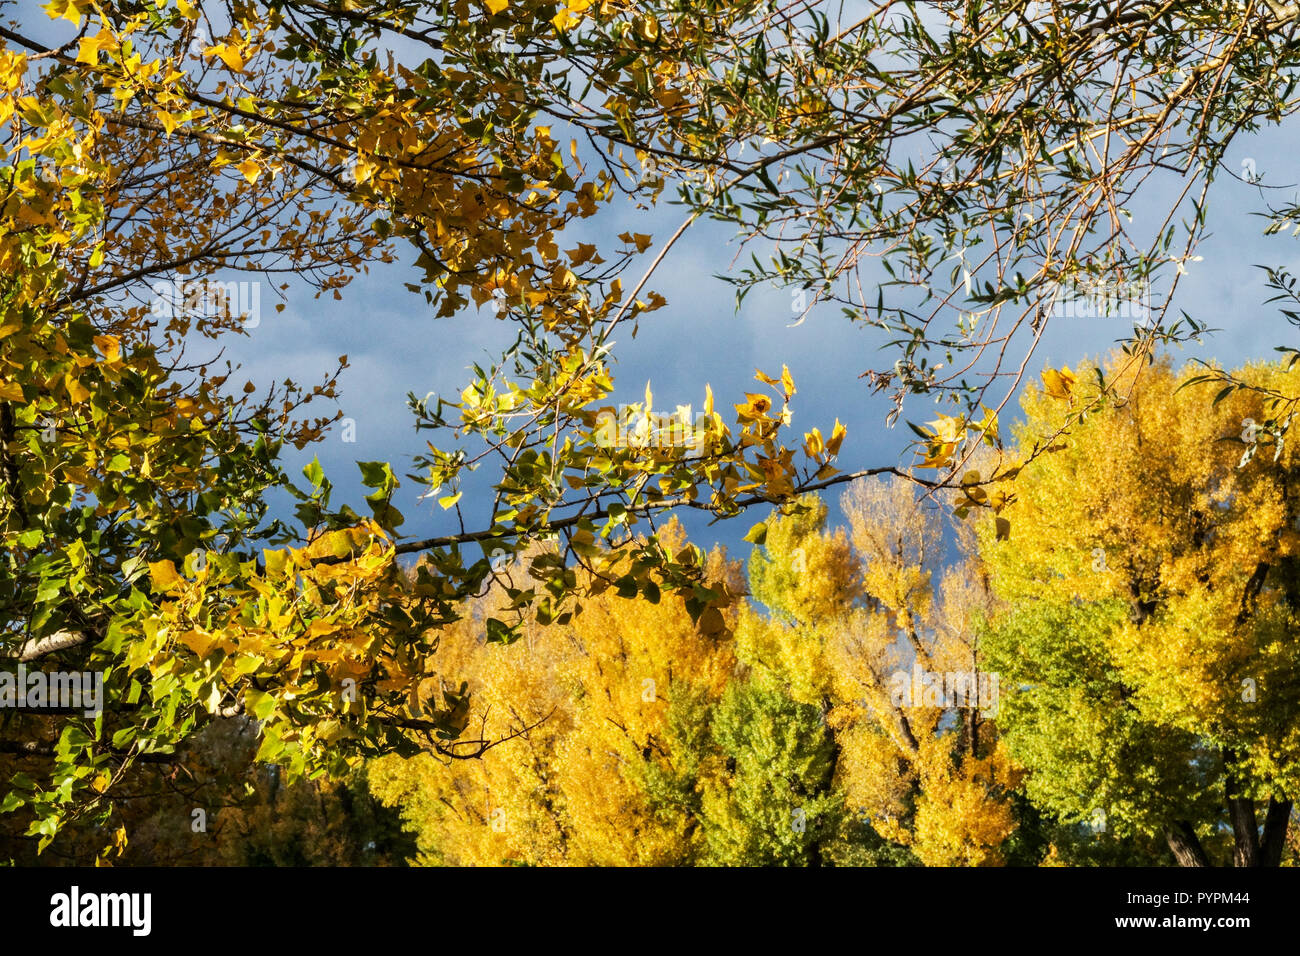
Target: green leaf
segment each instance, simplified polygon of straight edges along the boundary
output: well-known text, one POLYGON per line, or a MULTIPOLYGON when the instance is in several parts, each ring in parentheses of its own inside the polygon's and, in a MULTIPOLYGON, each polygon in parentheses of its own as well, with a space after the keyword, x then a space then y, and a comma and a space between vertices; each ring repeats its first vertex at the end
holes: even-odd
POLYGON ((272 694, 254 690, 250 688, 244 691, 244 702, 246 710, 258 720, 265 720, 270 717, 275 707, 276 700, 272 694))
POLYGON ((387 462, 375 461, 368 462, 356 462, 362 474, 362 482, 367 487, 387 491, 395 486, 396 481, 390 466, 387 462))
POLYGON ((304 476, 309 480, 314 488, 320 488, 324 480, 324 472, 322 467, 319 462, 318 458, 314 457, 311 463, 304 467, 303 472, 304 476))
POLYGON ((495 618, 487 618, 485 623, 486 627, 486 635, 488 643, 499 643, 506 645, 513 643, 520 636, 516 627, 510 626, 495 618))
POLYGON ((1238 388, 1237 384, 1229 384, 1218 392, 1212 402, 1212 407, 1217 406, 1221 401, 1238 388))

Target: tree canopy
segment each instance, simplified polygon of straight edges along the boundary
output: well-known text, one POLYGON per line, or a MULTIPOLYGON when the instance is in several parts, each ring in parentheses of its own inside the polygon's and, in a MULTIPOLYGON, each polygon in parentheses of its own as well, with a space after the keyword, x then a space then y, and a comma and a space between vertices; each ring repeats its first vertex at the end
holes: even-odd
MULTIPOLYGON (((983 642, 990 663, 1012 687, 1001 726, 1012 754, 1030 770, 1026 791, 1038 804, 1083 820, 1098 811, 1116 832, 1165 835, 1181 862, 1205 865, 1229 824, 1237 865, 1277 864, 1283 850, 1296 787, 1296 676, 1297 526, 1294 450, 1255 430, 1265 403, 1250 389, 1207 403, 1195 366, 1176 372, 1166 360, 1135 381, 1128 397, 1094 413, 1017 481, 1016 499, 1005 512, 1023 531, 1008 541, 984 543, 994 591, 1011 607, 983 642), (1273 454, 1254 454, 1271 442, 1273 454)), ((1026 398, 1026 436, 1068 414, 1068 401, 1034 389, 1026 398)), ((1261 363, 1232 373, 1262 390, 1294 388, 1294 371, 1261 363)))
MULTIPOLYGON (((33 703, 0 714, 0 750, 10 784, 2 802, 42 849, 72 820, 100 828, 107 860, 128 838, 114 796, 141 764, 172 764, 214 719, 255 719, 259 759, 298 776, 347 776, 373 755, 483 756, 499 739, 474 730, 469 680, 447 667, 446 638, 469 626, 495 644, 516 644, 534 628, 574 628, 601 601, 681 602, 681 640, 716 641, 734 625, 747 682, 706 687, 673 707, 719 707, 709 738, 732 781, 726 794, 655 820, 664 831, 713 820, 698 849, 720 859, 796 859, 862 807, 883 807, 872 779, 833 795, 841 763, 895 761, 909 808, 876 834, 927 861, 991 862, 1012 828, 1013 772, 1000 739, 969 709, 957 738, 936 714, 902 719, 878 703, 862 719, 828 706, 838 679, 880 692, 878 669, 901 639, 923 667, 976 652, 941 617, 984 599, 956 582, 933 603, 919 536, 888 552, 865 502, 853 552, 880 556, 855 570, 848 546, 804 525, 803 495, 879 474, 903 477, 993 528, 993 548, 1035 517, 1022 475, 1134 390, 1157 347, 1206 331, 1196 315, 1168 320, 1174 290, 1202 235, 1229 144, 1294 112, 1297 8, 1268 2, 954 0, 865 4, 855 20, 820 2, 457 0, 443 4, 51 0, 45 21, 0 26, 0 628, 9 664, 101 675, 105 701, 98 713, 52 713, 33 703), (796 314, 827 304, 884 336, 887 356, 863 378, 894 401, 889 423, 938 399, 939 417, 915 429, 916 461, 845 461, 847 432, 837 419, 790 434, 797 386, 787 368, 758 370, 753 393, 705 399, 688 441, 653 441, 651 390, 610 434, 614 331, 635 328, 667 303, 654 272, 692 223, 711 218, 735 225, 751 263, 729 274, 739 297, 770 281, 790 287, 796 314), (393 502, 401 465, 359 461, 366 503, 341 503, 319 463, 291 477, 281 457, 325 435, 346 355, 312 384, 252 382, 210 356, 255 321, 239 282, 342 298, 350 278, 410 252, 410 289, 433 318, 485 307, 510 326, 515 344, 434 402, 410 396, 415 425, 430 437, 405 476, 458 518, 458 532, 416 540, 393 502), (998 423, 1023 380, 1064 289, 1133 289, 1151 306, 1120 363, 1089 381, 1067 369, 1048 370, 1044 388, 1060 404, 1005 446, 998 423), (733 576, 699 547, 655 533, 657 516, 688 508, 721 519, 775 504, 780 514, 750 533, 772 548, 750 571, 767 619, 743 617, 733 576), (792 841, 757 794, 768 725, 801 728, 790 771, 813 837, 792 841), (681 201, 682 225, 664 237, 627 230, 604 245, 570 240, 623 194, 646 207, 681 201), (858 616, 860 647, 840 652, 827 611, 858 616), (475 470, 491 471, 491 500, 463 501, 462 483, 475 470), (787 662, 792 631, 820 650, 787 662), (984 807, 959 825, 947 806, 984 807), (830 743, 848 726, 858 744, 830 743)), ((1269 585, 1285 573, 1282 485, 1222 479, 1267 505, 1262 514, 1201 532, 1261 570, 1208 569, 1213 601, 1188 584, 1200 570, 1176 532, 1135 507, 1151 539, 1133 560, 1145 627, 1206 636, 1236 612, 1258 642, 1289 613, 1269 585), (1273 553, 1251 552, 1248 528, 1270 516, 1273 553)), ((1130 679, 1200 681, 1192 698, 1151 690, 1148 717, 1223 753, 1233 800, 1290 792, 1286 724, 1236 726, 1225 687, 1150 651, 1130 679)), ((1194 373, 1253 409, 1263 443, 1282 449, 1297 396, 1284 372, 1238 379, 1212 367, 1194 373)), ((1205 665, 1275 686, 1289 659, 1284 646, 1246 675, 1238 642, 1224 642, 1205 665)), ((659 730, 682 755, 703 748, 680 713, 659 730)), ((1105 644, 1110 611, 1090 607, 1084 631, 1105 644)), ((1145 834, 1155 820, 1136 804, 1115 817, 1145 834)), ((1282 301, 1295 283, 1281 268, 1268 275, 1282 301)), ((1266 210, 1278 231, 1297 215, 1285 206, 1266 210)))

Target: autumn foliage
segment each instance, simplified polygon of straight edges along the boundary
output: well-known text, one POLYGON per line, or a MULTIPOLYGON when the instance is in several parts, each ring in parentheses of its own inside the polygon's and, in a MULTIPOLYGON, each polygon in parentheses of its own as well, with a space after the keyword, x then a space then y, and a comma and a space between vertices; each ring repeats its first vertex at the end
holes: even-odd
MULTIPOLYGON (((1294 112, 1294 11, 1261 4, 1139 4, 1104 12, 1092 0, 895 3, 836 26, 817 0, 780 9, 759 0, 464 0, 338 4, 304 0, 50 0, 32 23, 0 29, 0 679, 26 668, 97 675, 105 698, 96 712, 7 700, 0 715, 0 826, 9 860, 299 862, 283 845, 309 834, 319 862, 393 862, 411 855, 375 798, 406 821, 423 862, 462 864, 1009 864, 1120 862, 1282 864, 1299 780, 1295 634, 1300 596, 1300 515, 1289 429, 1300 404, 1295 363, 1173 370, 1158 350, 1206 331, 1194 317, 1163 321, 1204 229, 1211 184, 1235 135, 1294 112), (794 429, 799 383, 779 359, 731 396, 698 382, 703 408, 685 442, 655 440, 654 390, 616 415, 615 347, 670 304, 654 275, 682 234, 706 218, 732 224, 750 263, 729 273, 738 301, 768 282, 788 287, 800 322, 819 303, 883 336, 889 359, 861 376, 915 439, 899 459, 864 464, 835 414, 794 429), (251 281, 275 307, 343 294, 356 275, 406 261, 403 284, 427 321, 483 312, 508 327, 510 345, 407 408, 421 442, 404 461, 356 461, 365 495, 346 503, 319 462, 284 464, 338 424, 342 354, 309 383, 256 381, 219 355, 257 319, 228 288, 251 281), (1157 289, 1149 318, 1111 361, 1030 371, 1060 285, 1136 278, 1157 289), (747 562, 689 541, 673 515, 746 520, 747 562), (617 201, 640 213, 676 197, 685 217, 668 236, 608 225, 617 201), (418 538, 397 504, 403 482, 436 504, 446 533, 418 538), (1170 173, 1183 182, 1163 219, 1128 213, 1145 181, 1170 173), (204 846, 175 829, 200 794, 221 837, 204 846)), ((1275 301, 1300 303, 1294 276, 1269 269, 1275 301)), ((1267 212, 1274 232, 1300 215, 1286 206, 1267 212)))
POLYGON ((717 550, 707 559, 710 572, 736 599, 713 634, 695 625, 679 598, 666 595, 653 605, 605 591, 569 625, 539 628, 513 648, 492 647, 467 625, 443 648, 484 704, 487 735, 519 734, 472 763, 386 757, 371 767, 372 788, 383 800, 399 804, 419 836, 424 861, 450 864, 723 865, 921 863, 936 865, 984 865, 1004 862, 1004 847, 1017 825, 1010 797, 1019 777, 998 741, 994 721, 980 717, 976 708, 915 707, 891 694, 891 675, 918 661, 927 669, 958 670, 973 666, 973 648, 962 641, 984 596, 969 588, 940 596, 931 577, 942 550, 936 519, 922 515, 905 483, 878 483, 845 498, 853 533, 826 529, 827 507, 812 498, 766 524, 765 544, 751 557, 748 588, 739 566, 717 550), (901 541, 887 530, 913 526, 901 541))

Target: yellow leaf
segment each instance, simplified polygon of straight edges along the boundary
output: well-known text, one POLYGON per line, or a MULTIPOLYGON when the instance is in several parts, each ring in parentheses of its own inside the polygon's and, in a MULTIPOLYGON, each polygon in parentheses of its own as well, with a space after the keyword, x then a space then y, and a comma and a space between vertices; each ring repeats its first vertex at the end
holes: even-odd
POLYGON ((163 560, 158 562, 150 562, 149 569, 152 589, 157 592, 164 592, 169 590, 181 581, 174 564, 171 560, 163 560))
POLYGON ((354 183, 358 186, 364 185, 373 177, 375 172, 378 168, 378 164, 372 162, 364 156, 358 154, 352 167, 352 175, 354 183))
POLYGON ((322 618, 315 621, 308 627, 305 636, 310 639, 327 636, 334 633, 339 629, 337 622, 322 618))
MULTIPOLYGON (((104 41, 107 32, 102 30, 98 36, 83 38, 79 41, 79 51, 76 58, 76 62, 94 66, 98 65, 100 50, 107 45, 104 41)), ((112 43, 112 36, 107 36, 107 42, 112 43)))
POLYGON ((966 431, 966 422, 963 416, 949 416, 940 414, 937 419, 926 423, 932 427, 934 437, 943 443, 958 443, 965 439, 966 431))
POLYGON ((443 497, 439 499, 439 503, 443 509, 450 509, 455 506, 462 496, 463 492, 457 492, 456 494, 443 497))
POLYGON ((926 446, 925 457, 918 467, 925 468, 942 468, 950 462, 956 450, 956 445, 951 442, 936 441, 930 443, 926 446))
POLYGON ((589 261, 593 261, 599 263, 603 261, 597 254, 597 247, 593 244, 581 243, 580 241, 575 249, 567 250, 572 265, 576 267, 584 264, 589 261))
POLYGON ((236 165, 235 169, 239 170, 246 180, 251 184, 255 183, 259 176, 261 171, 260 167, 254 160, 250 158, 236 165))
POLYGON ((91 393, 76 379, 65 373, 64 382, 68 392, 70 400, 74 403, 80 403, 85 401, 90 398, 91 393))
MULTIPOLYGON (((26 72, 27 59, 25 55, 6 52, 0 52, 0 90, 7 91, 12 90, 20 85, 26 72)), ((7 119, 14 109, 14 102, 7 98, 0 102, 0 119, 7 119)))
POLYGON ((205 55, 219 57, 232 72, 242 72, 247 61, 239 49, 224 43, 211 46, 204 50, 205 55))
POLYGON ((117 361, 120 357, 120 342, 117 337, 105 335, 102 335, 93 337, 93 342, 104 356, 106 361, 111 362, 117 361))
POLYGON ((754 393, 746 393, 747 402, 743 405, 735 405, 738 415, 743 419, 764 418, 771 409, 772 403, 768 396, 754 393))
POLYGON ((994 410, 981 406, 985 413, 984 418, 978 423, 978 427, 982 433, 985 442, 996 447, 1000 441, 998 419, 994 410))
POLYGON ((485 0, 485 4, 489 10, 493 15, 498 14, 505 10, 509 5, 508 0, 485 0))
POLYGON ((1041 373, 1046 392, 1050 397, 1060 400, 1068 400, 1071 396, 1071 391, 1075 381, 1075 376, 1067 366, 1059 370, 1047 369, 1041 373))
POLYGON ((81 8, 75 0, 54 0, 44 8, 50 17, 57 19, 65 19, 79 27, 82 14, 81 8))
POLYGON ((829 454, 833 456, 838 454, 842 443, 846 435, 846 428, 837 418, 832 430, 831 436, 827 443, 826 447, 829 454))
POLYGON ((653 42, 659 37, 659 26, 656 20, 652 16, 644 15, 637 15, 634 19, 634 26, 639 36, 649 42, 653 42))
POLYGON ((7 401, 24 402, 24 395, 21 386, 15 382, 7 382, 0 385, 0 398, 7 401))
POLYGON ((189 20, 193 20, 197 19, 199 14, 195 7, 185 0, 177 0, 177 7, 182 16, 189 20))
POLYGON ((212 637, 195 630, 190 630, 180 636, 179 641, 201 658, 206 657, 216 643, 212 637))

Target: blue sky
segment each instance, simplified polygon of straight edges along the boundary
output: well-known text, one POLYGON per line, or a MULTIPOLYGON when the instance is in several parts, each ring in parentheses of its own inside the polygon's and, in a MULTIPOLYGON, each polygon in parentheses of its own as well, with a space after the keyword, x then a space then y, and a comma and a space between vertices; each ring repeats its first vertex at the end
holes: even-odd
MULTIPOLYGON (((736 249, 727 226, 699 222, 674 248, 651 284, 668 298, 668 307, 644 317, 636 340, 625 330, 616 340, 616 402, 640 400, 648 380, 653 387, 656 409, 702 403, 705 382, 711 383, 720 408, 754 387, 753 371, 778 372, 787 363, 798 386, 793 427, 801 431, 816 425, 824 430, 838 417, 849 428, 840 463, 845 471, 904 461, 910 433, 904 425, 885 428, 886 401, 870 395, 859 374, 870 365, 892 364, 879 356, 880 333, 852 325, 832 306, 817 310, 793 328, 789 291, 752 292, 737 312, 731 287, 714 276, 728 269, 736 249)), ((343 497, 363 512, 355 460, 389 460, 400 475, 424 442, 404 404, 407 392, 457 395, 469 379, 468 365, 488 361, 511 340, 511 327, 484 308, 441 320, 402 284, 416 278, 404 249, 398 263, 374 266, 345 289, 341 302, 292 292, 286 311, 276 314, 264 300, 261 324, 244 338, 228 343, 227 356, 243 363, 245 374, 261 385, 287 375, 308 382, 318 379, 340 353, 347 353, 352 366, 343 374, 340 407, 356 424, 356 443, 344 444, 337 429, 318 447, 288 454, 295 471, 317 454, 343 497)), ((1251 215, 1266 204, 1258 189, 1225 176, 1215 185, 1210 215, 1211 231, 1179 288, 1171 315, 1182 309, 1219 331, 1175 353, 1175 359, 1216 358, 1228 365, 1271 355, 1275 345, 1294 341, 1293 329, 1263 301, 1268 295, 1256 262, 1300 268, 1296 243, 1287 236, 1263 237, 1263 220, 1251 215)), ((1116 318, 1069 319, 1053 318, 1031 365, 1032 373, 1102 354, 1131 329, 1131 322, 1116 318)), ((1248 157, 1266 183, 1289 187, 1297 181, 1294 134, 1278 130, 1237 142, 1228 161, 1238 172, 1248 157)), ((683 211, 666 203, 651 211, 616 205, 583 226, 584 237, 612 244, 617 233, 630 229, 664 238, 679 224, 683 211)), ((406 481, 396 501, 407 517, 404 533, 419 537, 455 531, 454 519, 431 500, 414 501, 422 489, 406 481)), ((711 526, 699 515, 686 516, 696 544, 724 543, 742 555, 750 548, 739 540, 761 512, 711 526)), ((474 492, 493 478, 487 469, 468 488, 462 503, 471 527, 487 526, 487 498, 474 492)), ((933 406, 920 402, 908 406, 905 417, 918 422, 932 417, 933 406)), ((1295 188, 1279 188, 1268 197, 1275 204, 1295 197, 1295 188)))
MULTIPOLYGON (((904 425, 885 428, 886 400, 870 396, 860 372, 893 363, 878 353, 882 333, 849 324, 834 305, 817 309, 795 328, 787 290, 754 291, 737 312, 731 287, 714 276, 728 269, 737 251, 728 226, 700 221, 676 244, 650 285, 668 298, 668 307, 643 317, 636 340, 624 329, 617 338, 614 403, 640 401, 648 380, 658 409, 701 405, 707 381, 723 409, 754 387, 754 369, 776 374, 787 363, 799 389, 794 401, 794 430, 827 429, 837 417, 849 428, 839 464, 844 471, 905 462, 910 432, 904 425)), ((242 375, 263 387, 288 376, 305 383, 317 382, 345 352, 352 366, 342 375, 340 409, 355 422, 355 443, 344 443, 339 429, 305 452, 287 451, 288 464, 295 473, 316 454, 338 489, 334 504, 346 500, 364 514, 356 460, 389 460, 400 476, 425 443, 406 407, 406 393, 457 395, 469 379, 468 365, 489 362, 512 340, 511 327, 483 308, 442 320, 403 284, 418 281, 412 254, 400 246, 398 263, 374 265, 344 290, 341 302, 293 287, 285 311, 276 314, 268 287, 263 287, 261 321, 247 336, 222 342, 227 357, 243 366, 242 375)), ((1174 299, 1171 316, 1183 309, 1220 331, 1174 358, 1217 358, 1226 365, 1273 355, 1273 346, 1294 342, 1294 330, 1263 301, 1268 295, 1256 262, 1300 268, 1294 239, 1262 236, 1264 197, 1257 188, 1222 175, 1211 197, 1211 232, 1174 299)), ((1029 367, 1032 374, 1103 353, 1132 328, 1124 319, 1054 319, 1029 367)), ((1296 198, 1296 131, 1283 128, 1237 140, 1226 161, 1238 173, 1252 163, 1278 204, 1296 198)), ((623 230, 651 233, 661 242, 681 222, 683 210, 666 202, 647 212, 622 199, 581 225, 581 238, 610 248, 623 230)), ((395 502, 406 515, 405 534, 420 537, 455 531, 454 518, 431 500, 416 503, 421 487, 405 481, 395 502)), ((761 513, 712 526, 699 514, 686 517, 694 538, 701 546, 720 541, 748 553, 740 538, 761 513)), ((472 527, 487 526, 487 469, 467 486, 462 506, 472 527)), ((15 9, 30 34, 45 38, 60 36, 70 24, 54 24, 28 0, 15 9)), ((904 417, 919 423, 933 417, 933 407, 922 401, 907 407, 904 417)), ((1177 183, 1165 179, 1152 200, 1163 198, 1177 183)), ((424 51, 411 51, 405 59, 423 59, 424 51)))

